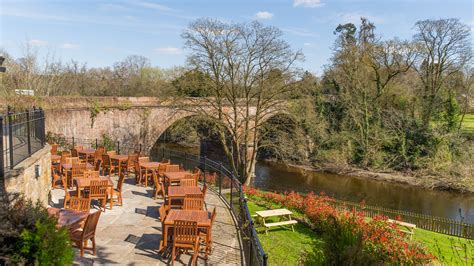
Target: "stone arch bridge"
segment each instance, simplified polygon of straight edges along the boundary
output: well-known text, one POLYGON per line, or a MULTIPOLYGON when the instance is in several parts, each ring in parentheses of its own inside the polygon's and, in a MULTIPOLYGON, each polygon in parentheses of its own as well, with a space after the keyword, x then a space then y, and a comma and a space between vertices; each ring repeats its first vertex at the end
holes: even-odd
MULTIPOLYGON (((162 101, 157 98, 145 97, 61 97, 44 97, 39 99, 39 106, 42 106, 46 114, 46 131, 58 134, 62 134, 66 137, 73 137, 87 139, 101 139, 104 134, 110 135, 109 136, 124 143, 142 144, 146 147, 152 147, 159 137, 164 132, 175 122, 186 117, 196 115, 195 112, 187 111, 188 108, 178 108, 177 103, 170 101, 162 101)), ((276 114, 272 113, 263 119, 265 120, 276 114)), ((205 111, 207 107, 202 105, 200 109, 205 111)), ((251 108, 250 112, 255 112, 255 108, 251 108)), ((208 106, 209 112, 213 109, 208 106)), ((204 104, 209 102, 202 100, 204 104)), ((195 100, 192 104, 196 104, 195 100)))

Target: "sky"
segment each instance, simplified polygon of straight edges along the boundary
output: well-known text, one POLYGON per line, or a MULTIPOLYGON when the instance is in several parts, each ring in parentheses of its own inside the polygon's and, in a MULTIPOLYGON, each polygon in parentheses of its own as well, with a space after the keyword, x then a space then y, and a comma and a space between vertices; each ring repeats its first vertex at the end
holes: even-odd
POLYGON ((457 18, 474 29, 473 1, 459 0, 373 0, 369 1, 355 0, 248 0, 238 1, 216 0, 212 1, 184 0, 45 0, 0 0, 0 48, 15 57, 20 57, 24 54, 26 43, 44 55, 48 54, 65 61, 74 60, 83 63, 90 67, 105 67, 124 59, 127 55, 142 55, 150 59, 152 65, 164 68, 176 66, 186 66, 186 56, 188 51, 183 47, 184 43, 181 34, 192 20, 202 17, 216 18, 228 22, 250 22, 257 19, 265 25, 275 26, 283 31, 283 37, 294 50, 302 50, 306 59, 298 65, 313 73, 320 75, 332 54, 332 49, 335 38, 333 31, 341 23, 359 23, 361 15, 375 23, 377 32, 385 39, 397 37, 401 39, 410 39, 414 33, 413 25, 417 20, 447 18, 457 18))

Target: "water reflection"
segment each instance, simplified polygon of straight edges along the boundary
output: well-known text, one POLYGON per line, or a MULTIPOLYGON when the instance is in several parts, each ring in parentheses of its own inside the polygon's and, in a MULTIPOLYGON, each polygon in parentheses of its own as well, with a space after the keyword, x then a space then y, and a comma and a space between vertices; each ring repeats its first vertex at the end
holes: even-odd
MULTIPOLYGON (((364 201, 368 204, 395 209, 410 211, 460 220, 463 215, 465 222, 474 223, 474 197, 445 191, 435 191, 417 188, 407 185, 384 182, 354 177, 309 171, 294 167, 290 167, 280 163, 259 161, 256 167, 256 177, 253 182, 254 186, 261 189, 284 192, 293 190, 302 193, 313 191, 317 193, 323 192, 330 196, 340 199, 356 202, 364 201)), ((151 155, 161 152, 159 147, 166 147, 172 149, 184 151, 188 153, 199 154, 200 150, 196 147, 185 147, 174 144, 159 144, 151 155)), ((209 159, 221 161, 224 157, 221 152, 207 147, 205 153, 209 159)))

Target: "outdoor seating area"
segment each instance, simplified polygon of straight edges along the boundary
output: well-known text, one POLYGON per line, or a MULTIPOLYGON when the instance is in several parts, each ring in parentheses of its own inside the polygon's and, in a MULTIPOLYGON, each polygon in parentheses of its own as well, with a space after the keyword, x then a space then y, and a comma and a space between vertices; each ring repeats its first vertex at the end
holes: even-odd
POLYGON ((169 160, 155 162, 136 151, 130 154, 122 154, 102 148, 94 149, 77 146, 59 153, 57 145, 52 145, 51 165, 52 173, 52 201, 48 211, 53 216, 57 217, 59 226, 68 228, 71 240, 78 249, 76 261, 81 264, 106 263, 159 263, 182 264, 211 263, 241 264, 243 260, 240 243, 234 220, 228 208, 220 198, 205 185, 198 183, 199 177, 203 174, 200 169, 186 170, 182 165, 176 164, 169 160))

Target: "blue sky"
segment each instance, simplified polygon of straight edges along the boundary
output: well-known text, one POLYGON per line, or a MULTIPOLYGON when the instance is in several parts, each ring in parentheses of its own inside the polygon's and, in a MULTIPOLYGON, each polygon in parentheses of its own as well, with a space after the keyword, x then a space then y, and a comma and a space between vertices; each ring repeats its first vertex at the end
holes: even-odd
POLYGON ((301 49, 307 59, 299 65, 315 74, 321 74, 323 66, 331 56, 334 39, 333 30, 339 23, 358 22, 361 15, 376 23, 377 31, 385 38, 392 38, 396 36, 402 39, 412 38, 414 23, 419 20, 456 17, 473 28, 474 24, 472 1, 451 0, 438 1, 418 0, 378 0, 366 1, 344 0, 312 0, 210 1, 187 0, 183 1, 139 0, 50 0, 44 1, 0 0, 1 4, 0 10, 1 18, 0 47, 16 57, 21 55, 26 42, 44 54, 49 53, 65 61, 74 60, 87 63, 90 67, 100 67, 109 66, 129 55, 136 54, 148 57, 153 65, 165 68, 184 65, 187 51, 183 49, 183 42, 180 35, 189 23, 198 17, 208 17, 217 18, 225 21, 246 22, 257 19, 265 24, 279 27, 284 33, 283 38, 291 44, 293 49, 301 49))

